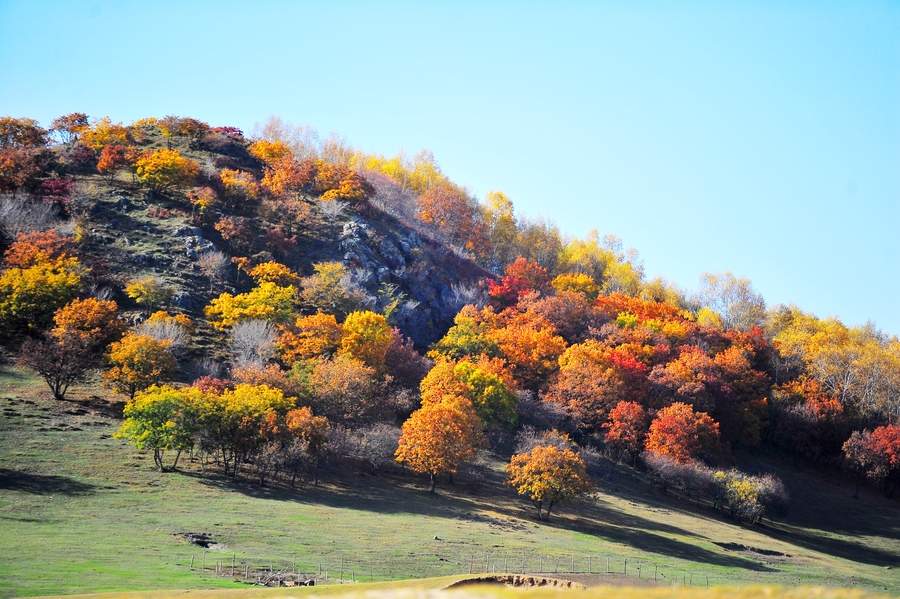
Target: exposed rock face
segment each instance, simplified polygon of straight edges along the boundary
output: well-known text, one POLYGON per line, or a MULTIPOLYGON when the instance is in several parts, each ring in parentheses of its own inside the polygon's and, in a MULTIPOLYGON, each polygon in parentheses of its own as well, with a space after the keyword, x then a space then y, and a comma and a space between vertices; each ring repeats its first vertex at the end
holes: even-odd
MULTIPOLYGON (((451 300, 453 295, 450 286, 459 273, 451 274, 447 265, 435 263, 431 255, 434 249, 425 247, 426 243, 413 231, 380 231, 360 217, 353 217, 344 225, 340 238, 339 246, 343 263, 354 272, 354 280, 373 295, 383 283, 397 284, 408 300, 401 304, 395 318, 401 330, 421 346, 426 346, 437 340, 450 326, 458 308, 451 300)), ((482 273, 472 273, 474 279, 482 273)))

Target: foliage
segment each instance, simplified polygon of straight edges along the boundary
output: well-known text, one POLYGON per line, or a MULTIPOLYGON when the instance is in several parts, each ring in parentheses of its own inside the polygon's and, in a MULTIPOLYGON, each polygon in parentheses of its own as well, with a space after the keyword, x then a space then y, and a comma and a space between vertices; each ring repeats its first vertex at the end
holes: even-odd
POLYGON ((392 332, 384 316, 370 311, 357 311, 349 314, 343 324, 343 334, 338 352, 359 360, 379 373, 383 373, 386 367, 385 360, 388 349, 392 342, 392 332))
POLYGON ((375 370, 358 360, 346 355, 336 355, 332 359, 318 358, 311 365, 295 364, 294 371, 304 376, 309 402, 315 412, 327 417, 330 421, 352 427, 370 424, 389 415, 387 406, 383 400, 383 389, 377 380, 375 370), (300 368, 307 368, 309 372, 303 372, 300 368))
POLYGON ((80 132, 80 136, 81 142, 93 150, 97 151, 102 150, 104 146, 111 144, 115 144, 124 146, 129 144, 129 130, 121 122, 117 123, 113 123, 109 117, 103 117, 93 123, 88 127, 80 132))
POLYGON ((123 146, 115 144, 109 144, 103 147, 97 163, 97 169, 101 174, 105 175, 110 183, 114 178, 116 173, 120 170, 130 165, 127 153, 123 146))
POLYGON ((139 304, 146 304, 148 313, 152 312, 154 306, 164 305, 170 301, 174 293, 172 288, 164 284, 158 279, 152 276, 148 276, 143 278, 134 280, 125 287, 125 293, 139 304))
POLYGON ((120 339, 126 328, 125 322, 117 317, 118 306, 113 300, 98 300, 94 298, 87 298, 83 300, 76 299, 57 310, 54 315, 54 322, 56 326, 51 331, 54 336, 61 339, 68 335, 73 335, 82 339, 88 347, 92 347, 102 351, 111 343, 120 339))
POLYGON ((322 356, 330 356, 340 347, 343 334, 343 328, 337 321, 333 315, 317 312, 316 314, 297 318, 294 325, 284 327, 278 338, 278 347, 283 361, 289 366, 299 361, 303 361, 322 356))
POLYGON ((41 264, 56 262, 67 257, 73 248, 73 238, 65 237, 52 230, 44 231, 22 232, 18 233, 15 240, 9 247, 3 257, 3 267, 24 269, 41 264))
POLYGON ((854 432, 844 445, 843 449, 848 462, 853 469, 882 485, 886 494, 889 498, 900 484, 900 426, 891 424, 879 427, 871 431, 854 432))
POLYGON ((616 449, 622 454, 629 456, 635 460, 643 448, 643 442, 649 426, 649 418, 643 407, 637 402, 620 401, 609 413, 608 422, 604 423, 603 427, 606 431, 604 438, 607 444, 616 449))
POLYGON ((73 299, 81 287, 85 270, 81 266, 77 258, 62 257, 57 259, 38 263, 26 268, 10 267, 0 275, 0 328, 5 336, 17 334, 26 330, 43 330, 51 323, 55 311, 73 299))
POLYGON ((646 441, 647 452, 669 456, 679 462, 687 462, 702 455, 715 456, 721 451, 719 444, 719 425, 705 412, 696 412, 687 404, 677 402, 658 412, 650 426, 646 441))
POLYGON ((474 458, 476 449, 484 443, 481 422, 475 412, 471 402, 465 398, 454 396, 447 396, 440 401, 428 404, 415 411, 402 426, 402 432, 395 455, 398 462, 405 462, 416 472, 430 475, 429 493, 435 493, 436 477, 443 474, 451 474, 456 472, 461 464, 474 458))
POLYGON ((589 300, 595 300, 601 292, 601 288, 597 285, 592 277, 583 273, 565 273, 556 277, 551 283, 552 287, 558 293, 567 292, 571 292, 583 294, 589 300))
POLYGON ((349 283, 349 273, 346 267, 340 262, 321 262, 313 264, 314 274, 303 279, 301 283, 302 289, 300 296, 303 303, 312 308, 326 313, 333 314, 339 319, 343 319, 351 312, 357 309, 365 301, 365 296, 349 283))
POLYGON ((158 386, 154 385, 138 394, 125 405, 124 412, 125 419, 116 437, 126 439, 139 450, 152 450, 157 471, 164 472, 163 455, 166 450, 176 450, 177 454, 171 467, 176 470, 179 457, 182 451, 193 446, 193 435, 197 420, 196 408, 201 402, 202 392, 195 388, 177 389, 167 386, 158 386))
POLYGON ((553 506, 559 503, 567 503, 593 490, 586 472, 584 463, 578 455, 570 449, 560 449, 554 446, 536 446, 529 453, 513 455, 507 467, 509 485, 514 487, 520 495, 527 495, 538 510, 538 519, 548 521, 553 506), (542 511, 546 504, 546 514, 542 511))
POLYGON ((62 143, 68 144, 72 144, 78 141, 79 135, 89 127, 89 119, 87 114, 76 112, 56 118, 51 123, 49 131, 58 135, 62 143))
POLYGON ((159 341, 148 335, 129 333, 119 341, 111 343, 109 358, 112 368, 103 374, 104 382, 118 392, 133 398, 137 392, 162 383, 174 374, 176 366, 175 360, 169 351, 172 344, 168 341, 159 341))
POLYGON ((249 145, 248 150, 251 155, 263 162, 269 164, 276 162, 287 157, 292 157, 291 149, 284 143, 280 141, 271 141, 261 140, 249 145))
POLYGON ((270 282, 263 282, 248 292, 236 295, 225 293, 214 299, 205 309, 205 314, 213 326, 219 329, 230 327, 241 321, 255 319, 264 320, 277 324, 282 324, 288 322, 293 314, 296 295, 296 288, 292 286, 282 287, 270 282))
POLYGON ((268 261, 260 264, 252 268, 248 274, 258 283, 268 282, 273 283, 281 287, 293 286, 298 288, 302 279, 285 265, 272 261, 268 261))
POLYGON ((194 161, 184 157, 176 150, 160 149, 138 159, 135 163, 136 172, 138 181, 146 185, 154 191, 162 192, 172 187, 181 186, 190 186, 199 174, 199 165, 194 161))
POLYGON ((38 121, 30 118, 15 118, 7 116, 5 117, 0 117, 0 149, 15 148, 32 148, 44 146, 47 142, 47 131, 40 127, 38 121))
POLYGON ((501 359, 481 356, 476 359, 464 358, 458 362, 443 360, 439 360, 421 382, 420 389, 423 405, 439 402, 449 395, 466 397, 472 404, 476 413, 486 426, 512 428, 518 423, 516 409, 518 399, 512 388, 512 377, 501 359))

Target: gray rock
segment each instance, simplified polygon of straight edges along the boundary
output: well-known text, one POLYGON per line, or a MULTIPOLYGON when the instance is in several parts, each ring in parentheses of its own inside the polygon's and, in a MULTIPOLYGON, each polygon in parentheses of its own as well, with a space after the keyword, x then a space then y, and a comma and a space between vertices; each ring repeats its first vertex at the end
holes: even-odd
POLYGON ((172 298, 172 305, 187 311, 193 311, 197 309, 197 303, 187 291, 177 291, 172 298))

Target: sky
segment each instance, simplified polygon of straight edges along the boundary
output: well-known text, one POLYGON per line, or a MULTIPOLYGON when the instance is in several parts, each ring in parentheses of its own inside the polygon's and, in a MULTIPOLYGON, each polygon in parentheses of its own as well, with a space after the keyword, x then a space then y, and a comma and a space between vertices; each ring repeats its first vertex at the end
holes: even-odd
POLYGON ((900 2, 565 2, 493 1, 451 2, 154 1, 74 2, 0 0, 0 115, 36 117, 44 126, 57 116, 77 111, 125 122, 174 114, 249 130, 272 114, 342 136, 360 150, 388 155, 430 149, 446 176, 480 196, 500 189, 513 200, 518 214, 553 218, 565 234, 582 237, 592 229, 616 235, 640 252, 648 279, 659 275, 694 290, 701 273, 727 271, 749 279, 770 305, 790 302, 819 316, 837 316, 852 327, 870 320, 890 335, 900 333, 900 2))

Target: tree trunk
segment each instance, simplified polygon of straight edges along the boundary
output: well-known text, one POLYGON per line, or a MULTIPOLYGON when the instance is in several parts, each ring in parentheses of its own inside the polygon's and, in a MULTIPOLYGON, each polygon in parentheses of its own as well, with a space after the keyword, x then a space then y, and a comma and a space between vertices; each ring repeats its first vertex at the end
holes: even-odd
POLYGON ((430 474, 430 484, 429 491, 430 495, 435 493, 436 483, 436 478, 434 474, 430 474))

